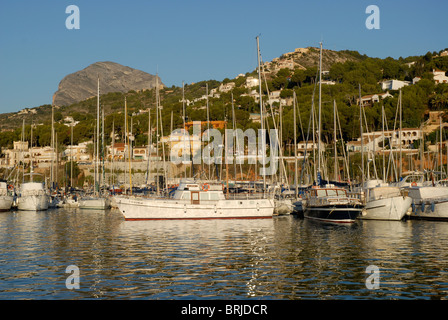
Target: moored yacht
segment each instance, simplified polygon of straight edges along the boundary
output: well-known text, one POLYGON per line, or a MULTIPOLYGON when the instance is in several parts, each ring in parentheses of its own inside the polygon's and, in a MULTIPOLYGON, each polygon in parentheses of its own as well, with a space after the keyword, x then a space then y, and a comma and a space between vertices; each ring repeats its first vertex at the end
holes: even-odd
POLYGON ((31 181, 22 183, 19 190, 19 194, 17 198, 17 206, 18 210, 34 211, 38 211, 47 210, 49 206, 50 196, 45 188, 44 184, 41 182, 35 182, 31 181))
POLYGON ((199 182, 191 180, 182 180, 171 198, 152 198, 133 196, 115 196, 114 199, 120 211, 126 220, 153 220, 176 219, 224 219, 247 218, 273 218, 274 204, 273 199, 257 199, 253 198, 241 199, 227 199, 223 191, 223 184, 216 182, 199 182))
POLYGON ((111 204, 110 199, 106 196, 99 196, 101 195, 95 196, 93 195, 91 196, 82 197, 82 198, 78 200, 78 207, 81 209, 98 209, 105 210, 110 208, 111 204))
POLYGON ((398 221, 403 219, 410 209, 412 202, 412 198, 408 196, 407 191, 395 186, 392 186, 379 180, 370 180, 365 183, 363 190, 365 197, 365 208, 359 218, 367 220, 391 220, 398 221))
POLYGON ((11 208, 13 203, 14 197, 12 193, 8 188, 8 186, 6 182, 2 181, 0 181, 0 211, 9 211, 11 208))
POLYGON ((310 219, 335 223, 353 223, 360 215, 362 213, 363 205, 360 199, 356 198, 350 197, 347 190, 343 188, 336 187, 333 185, 327 185, 324 187, 313 187, 309 192, 307 196, 306 201, 303 206, 304 210, 304 217, 310 219))
POLYGON ((448 187, 440 186, 413 186, 409 188, 409 195, 412 199, 412 208, 410 216, 411 219, 438 220, 448 220, 448 187))

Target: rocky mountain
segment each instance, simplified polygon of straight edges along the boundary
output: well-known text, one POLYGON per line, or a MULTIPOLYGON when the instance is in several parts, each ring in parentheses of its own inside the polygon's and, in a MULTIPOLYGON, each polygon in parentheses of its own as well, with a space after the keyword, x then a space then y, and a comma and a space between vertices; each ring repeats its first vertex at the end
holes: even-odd
MULTIPOLYGON (((56 92, 53 97, 53 104, 56 106, 67 106, 97 95, 97 84, 98 76, 100 79, 100 94, 112 92, 126 92, 133 90, 151 89, 156 87, 156 76, 152 75, 148 73, 112 62, 96 62, 82 70, 68 75, 62 79, 56 92)), ((161 87, 165 87, 159 77, 158 82, 161 87)))

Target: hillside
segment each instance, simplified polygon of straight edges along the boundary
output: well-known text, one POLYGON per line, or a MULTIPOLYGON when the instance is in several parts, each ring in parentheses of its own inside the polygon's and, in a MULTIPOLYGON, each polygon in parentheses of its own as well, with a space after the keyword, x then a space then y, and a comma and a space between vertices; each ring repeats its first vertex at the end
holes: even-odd
MULTIPOLYGON (((332 140, 333 116, 333 101, 337 103, 344 139, 348 141, 359 137, 359 108, 357 104, 360 84, 362 96, 383 93, 380 83, 385 80, 396 79, 412 83, 413 77, 421 77, 421 82, 402 87, 403 127, 417 127, 427 119, 429 111, 448 111, 448 83, 434 84, 432 69, 448 70, 448 57, 429 52, 423 56, 394 59, 371 58, 354 51, 333 51, 324 49, 322 58, 325 83, 322 87, 322 115, 324 140, 332 140)), ((301 48, 264 63, 266 81, 263 81, 264 101, 270 101, 278 118, 280 102, 283 106, 283 142, 290 145, 293 136, 292 119, 293 91, 296 94, 301 126, 298 139, 306 139, 312 102, 317 103, 316 89, 319 48, 301 48), (271 95, 269 100, 267 95, 268 91, 271 95)), ((237 126, 242 129, 259 128, 255 115, 259 113, 258 96, 258 85, 254 85, 253 80, 258 78, 255 70, 231 79, 202 81, 185 85, 185 102, 187 121, 195 120, 202 121, 207 119, 206 105, 209 105, 210 120, 223 120, 232 117, 232 96, 237 126), (208 88, 209 96, 205 96, 208 88)), ((105 115, 105 132, 110 133, 113 127, 118 137, 123 137, 124 101, 126 96, 129 115, 137 145, 145 145, 147 141, 148 115, 147 110, 151 108, 152 128, 156 126, 154 89, 132 89, 126 92, 119 91, 106 93, 101 89, 100 103, 105 115)), ((31 121, 36 125, 33 135, 35 145, 49 145, 51 117, 51 104, 27 109, 16 113, 0 114, 0 148, 11 147, 13 141, 20 140, 22 121, 25 118, 26 135, 29 136, 31 121)), ((92 140, 96 119, 96 91, 90 98, 65 106, 55 107, 56 130, 59 144, 66 145, 70 142, 70 131, 63 120, 69 116, 79 123, 74 128, 73 143, 92 140)), ((168 134, 172 128, 179 128, 183 121, 182 87, 171 86, 160 90, 164 134, 168 134)), ((373 103, 365 111, 370 131, 381 129, 381 109, 384 105, 389 128, 394 126, 399 94, 398 90, 389 90, 389 97, 373 103)), ((96 90, 96 75, 91 85, 96 90)), ((110 134, 107 134, 105 143, 110 143, 110 134)), ((273 118, 267 117, 271 128, 273 118)), ((106 87, 106 83, 102 79, 101 88, 106 87)), ((270 117, 272 110, 267 106, 270 117)))

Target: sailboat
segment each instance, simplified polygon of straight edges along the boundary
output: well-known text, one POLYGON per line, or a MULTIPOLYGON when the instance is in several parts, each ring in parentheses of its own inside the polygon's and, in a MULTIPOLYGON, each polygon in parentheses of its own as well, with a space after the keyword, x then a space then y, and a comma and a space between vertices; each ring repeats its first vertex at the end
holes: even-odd
MULTIPOLYGON (((387 220, 400 221, 405 217, 409 210, 412 203, 412 198, 407 195, 408 194, 396 186, 393 186, 378 179, 370 179, 369 160, 368 162, 367 178, 362 187, 362 191, 365 196, 365 207, 361 216, 360 219, 369 220, 387 220)), ((385 164, 384 151, 383 153, 383 177, 386 177, 385 168, 385 164)), ((383 118, 383 146, 384 144, 384 106, 382 110, 383 118)), ((362 149, 361 152, 365 152, 362 149)))
POLYGON ((360 199, 349 196, 348 190, 331 184, 329 184, 322 186, 321 183, 321 110, 322 54, 322 43, 320 43, 319 79, 319 98, 318 131, 318 167, 316 175, 316 185, 313 186, 307 195, 305 204, 303 205, 305 218, 320 221, 334 223, 353 223, 361 213, 363 208, 363 205, 360 199))
MULTIPOLYGON (((29 176, 29 181, 23 181, 20 186, 18 196, 16 200, 18 210, 37 211, 47 210, 49 206, 50 196, 45 187, 44 183, 40 182, 34 181, 34 176, 41 176, 41 175, 33 171, 33 157, 32 150, 33 130, 33 125, 31 125, 30 152, 30 173, 23 175, 23 180, 27 176, 29 176)), ((24 124, 23 126, 22 137, 22 142, 24 138, 24 124)))
POLYGON ((97 105, 97 121, 96 132, 97 130, 96 139, 96 152, 94 161, 95 165, 95 171, 94 194, 92 195, 85 196, 78 200, 79 203, 78 206, 81 209, 95 209, 104 210, 110 208, 111 205, 110 200, 107 195, 101 194, 100 190, 99 178, 98 180, 99 172, 99 163, 100 159, 99 152, 99 130, 100 126, 99 117, 100 111, 99 96, 100 98, 99 89, 99 76, 98 79, 97 105))
MULTIPOLYGON (((410 218, 412 219, 427 220, 439 220, 448 221, 448 186, 435 182, 434 177, 435 173, 431 171, 431 179, 428 181, 424 181, 420 183, 413 181, 410 186, 403 187, 409 192, 409 195, 412 199, 410 218)), ((441 171, 439 172, 443 172, 442 165, 442 148, 440 147, 439 151, 441 171)), ((442 146, 442 119, 440 119, 440 146, 442 146)))
POLYGON ((30 175, 30 181, 22 183, 19 189, 19 194, 17 200, 17 206, 18 210, 33 211, 40 211, 47 210, 49 206, 50 196, 47 191, 43 182, 39 182, 33 181, 33 175, 39 175, 32 172, 26 175, 30 175))
POLYGON ((14 200, 14 197, 12 193, 8 188, 6 181, 0 181, 0 211, 10 211, 14 200))

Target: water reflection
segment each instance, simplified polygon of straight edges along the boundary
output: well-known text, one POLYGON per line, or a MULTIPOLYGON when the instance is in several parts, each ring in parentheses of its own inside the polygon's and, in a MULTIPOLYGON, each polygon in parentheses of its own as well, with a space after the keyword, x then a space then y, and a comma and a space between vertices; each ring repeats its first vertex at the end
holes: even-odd
POLYGON ((332 225, 286 216, 257 220, 125 221, 117 211, 59 209, 40 212, 9 212, 0 214, 0 268, 0 299, 236 299, 259 298, 270 299, 368 299, 445 298, 448 287, 447 274, 448 254, 445 249, 448 238, 448 223, 423 221, 394 222, 361 220, 349 226, 332 225), (67 290, 65 268, 74 264, 80 268, 80 290, 67 290), (366 288, 366 268, 370 265, 377 265, 380 271, 380 287, 375 291, 366 288))

